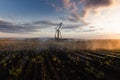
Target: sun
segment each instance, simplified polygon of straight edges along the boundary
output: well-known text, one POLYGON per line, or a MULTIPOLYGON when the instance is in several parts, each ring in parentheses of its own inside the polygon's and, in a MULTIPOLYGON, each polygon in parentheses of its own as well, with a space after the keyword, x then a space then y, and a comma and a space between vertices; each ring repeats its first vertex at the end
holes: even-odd
POLYGON ((120 7, 118 7, 113 9, 107 10, 106 10, 97 15, 90 17, 88 21, 92 24, 90 25, 92 25, 98 28, 103 28, 104 30, 100 32, 111 34, 119 34, 120 32, 120 7))

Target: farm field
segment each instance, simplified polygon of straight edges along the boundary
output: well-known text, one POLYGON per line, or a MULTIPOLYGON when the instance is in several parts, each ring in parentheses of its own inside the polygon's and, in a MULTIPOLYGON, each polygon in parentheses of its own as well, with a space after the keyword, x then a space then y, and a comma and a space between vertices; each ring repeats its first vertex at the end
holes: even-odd
MULTIPOLYGON (((14 46, 14 50, 9 47, 9 49, 6 45, 7 49, 2 49, 6 47, 5 46, 0 48, 0 80, 120 80, 120 50, 96 50, 84 49, 86 50, 80 49, 73 49, 59 48, 52 46, 48 48, 46 48, 42 50, 35 49, 31 47, 28 50, 27 48, 21 49, 15 49, 15 47, 14 46)), ((16 46, 18 46, 17 43, 16 46)))
POLYGON ((120 80, 120 0, 0 0, 0 80, 120 80))

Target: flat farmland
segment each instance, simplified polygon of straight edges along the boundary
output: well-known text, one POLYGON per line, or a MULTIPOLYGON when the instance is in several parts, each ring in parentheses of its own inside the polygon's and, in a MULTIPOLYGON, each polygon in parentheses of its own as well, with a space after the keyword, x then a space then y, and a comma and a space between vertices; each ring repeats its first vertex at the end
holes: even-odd
POLYGON ((46 43, 48 44, 39 43, 39 44, 34 41, 35 42, 29 42, 29 43, 21 41, 20 42, 14 41, 13 43, 9 42, 8 41, 3 47, 3 42, 1 42, 0 57, 0 79, 3 80, 120 80, 120 50, 110 50, 98 49, 94 50, 90 49, 73 49, 67 45, 67 47, 62 47, 56 44, 51 43, 53 44, 46 43), (41 44, 43 46, 38 46, 41 44))

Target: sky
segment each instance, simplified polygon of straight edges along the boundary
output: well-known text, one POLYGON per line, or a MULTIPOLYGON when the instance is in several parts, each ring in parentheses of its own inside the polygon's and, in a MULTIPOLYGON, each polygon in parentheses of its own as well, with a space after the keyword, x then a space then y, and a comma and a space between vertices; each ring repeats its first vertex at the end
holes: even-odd
POLYGON ((120 0, 0 0, 0 37, 3 38, 25 38, 44 37, 54 37, 56 28, 62 21, 63 24, 61 29, 62 37, 65 38, 69 38, 88 39, 102 39, 100 38, 109 39, 109 38, 116 39, 120 39, 120 0))

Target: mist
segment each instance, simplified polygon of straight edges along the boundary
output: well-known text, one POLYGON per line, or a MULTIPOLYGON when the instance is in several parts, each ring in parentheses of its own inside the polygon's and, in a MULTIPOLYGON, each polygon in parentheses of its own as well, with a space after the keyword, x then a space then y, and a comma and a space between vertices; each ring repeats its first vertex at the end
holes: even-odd
POLYGON ((78 49, 88 49, 95 50, 99 49, 110 50, 116 50, 120 49, 120 40, 84 40, 82 41, 76 41, 68 43, 64 43, 70 48, 72 48, 77 50, 78 49))

